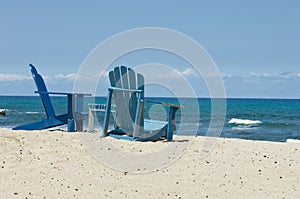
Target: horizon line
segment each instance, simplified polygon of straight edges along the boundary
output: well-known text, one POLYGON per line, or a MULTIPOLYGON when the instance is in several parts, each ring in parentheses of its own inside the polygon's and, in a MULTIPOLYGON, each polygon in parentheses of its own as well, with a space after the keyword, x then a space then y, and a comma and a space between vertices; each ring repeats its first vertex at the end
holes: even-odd
MULTIPOLYGON (((300 98, 290 97, 235 97, 217 98, 205 97, 201 96, 203 97, 180 97, 178 98, 189 99, 279 99, 277 100, 283 99, 296 100, 300 100, 300 98)), ((39 97, 39 95, 0 95, 0 97, 39 97)), ((176 98, 178 97, 166 96, 147 96, 144 98, 176 98)), ((95 95, 97 96, 88 96, 84 98, 88 98, 99 97, 105 98, 108 96, 99 96, 95 95)), ((63 97, 65 96, 53 95, 50 97, 63 97)))

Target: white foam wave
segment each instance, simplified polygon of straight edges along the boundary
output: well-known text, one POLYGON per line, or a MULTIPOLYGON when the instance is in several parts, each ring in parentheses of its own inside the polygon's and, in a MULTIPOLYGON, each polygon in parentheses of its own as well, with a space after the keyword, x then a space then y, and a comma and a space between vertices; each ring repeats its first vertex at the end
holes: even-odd
POLYGON ((26 114, 39 114, 39 112, 26 112, 26 114))
POLYGON ((296 139, 287 139, 286 142, 295 143, 300 143, 300 140, 296 139))
POLYGON ((231 124, 246 125, 250 125, 261 124, 262 122, 258 120, 254 120, 242 119, 233 118, 227 123, 231 124))
POLYGON ((250 125, 245 125, 247 126, 242 126, 232 127, 232 130, 237 130, 241 131, 248 130, 252 130, 257 129, 257 127, 253 127, 250 125))

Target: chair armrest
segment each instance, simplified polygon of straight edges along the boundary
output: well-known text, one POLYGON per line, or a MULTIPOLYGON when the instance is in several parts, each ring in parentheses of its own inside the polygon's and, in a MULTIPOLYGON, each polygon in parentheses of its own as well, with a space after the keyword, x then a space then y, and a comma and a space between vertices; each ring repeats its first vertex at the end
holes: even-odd
POLYGON ((70 93, 56 92, 49 92, 39 91, 35 91, 35 93, 43 94, 47 94, 60 95, 82 95, 91 96, 91 94, 77 93, 70 93))
POLYGON ((160 104, 164 106, 172 107, 179 108, 184 108, 184 106, 173 104, 162 102, 158 102, 154 101, 144 100, 144 102, 152 103, 156 104, 160 104))

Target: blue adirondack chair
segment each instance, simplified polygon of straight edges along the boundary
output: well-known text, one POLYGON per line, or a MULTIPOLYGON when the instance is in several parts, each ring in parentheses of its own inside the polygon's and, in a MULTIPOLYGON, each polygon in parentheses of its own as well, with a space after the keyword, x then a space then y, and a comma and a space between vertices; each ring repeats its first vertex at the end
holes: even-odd
POLYGON ((47 118, 40 121, 15 127, 14 126, 13 130, 38 130, 45 129, 62 125, 68 124, 68 132, 74 132, 75 130, 79 131, 83 131, 83 120, 87 117, 87 113, 82 112, 83 108, 83 99, 84 95, 89 95, 91 94, 72 93, 48 92, 44 81, 41 75, 37 71, 35 67, 31 64, 29 65, 37 90, 35 93, 38 93, 42 102, 47 118), (68 109, 68 113, 60 115, 56 115, 49 94, 58 95, 63 95, 67 96, 68 104, 67 103, 68 109))
POLYGON ((173 133, 175 129, 175 113, 181 106, 159 102, 150 102, 153 103, 157 103, 169 107, 168 121, 160 121, 144 119, 144 77, 140 74, 135 72, 130 68, 123 66, 114 68, 114 70, 109 72, 109 77, 111 86, 108 90, 108 97, 104 122, 103 137, 108 135, 120 139, 147 141, 155 140, 165 138, 170 142, 173 138, 173 133), (110 111, 112 103, 113 99, 115 104, 116 117, 114 126, 116 127, 108 133, 108 130, 110 115, 110 111))

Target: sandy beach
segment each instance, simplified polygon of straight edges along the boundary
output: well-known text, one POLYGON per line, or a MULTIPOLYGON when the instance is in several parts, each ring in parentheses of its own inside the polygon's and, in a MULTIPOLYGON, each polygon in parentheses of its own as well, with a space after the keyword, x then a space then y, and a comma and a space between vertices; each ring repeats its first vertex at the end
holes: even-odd
MULTIPOLYGON (((218 138, 216 144, 204 158, 200 158, 200 147, 207 138, 201 136, 194 139, 178 160, 167 166, 152 172, 136 174, 113 169, 102 163, 89 152, 83 143, 79 133, 70 133, 58 131, 15 131, 1 129, 0 134, 0 184, 1 198, 141 198, 300 198, 300 143, 287 143, 254 141, 218 138)), ((170 144, 162 141, 145 143, 116 140, 110 140, 113 138, 103 138, 116 144, 131 153, 138 153, 151 154, 152 150, 162 147, 166 147, 170 144)), ((89 134, 89 138, 99 137, 97 134, 89 134)), ((103 150, 111 150, 103 146, 98 146, 103 150)))

